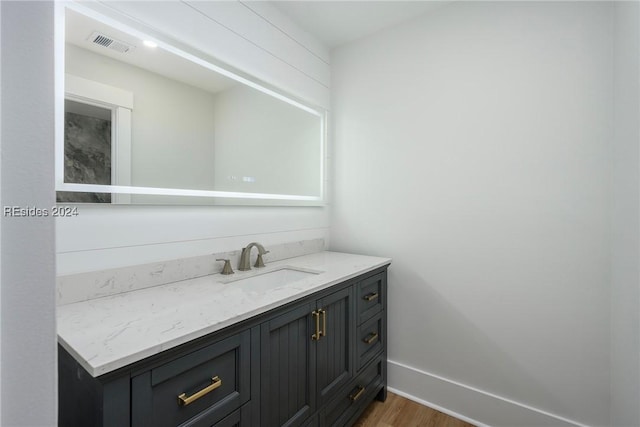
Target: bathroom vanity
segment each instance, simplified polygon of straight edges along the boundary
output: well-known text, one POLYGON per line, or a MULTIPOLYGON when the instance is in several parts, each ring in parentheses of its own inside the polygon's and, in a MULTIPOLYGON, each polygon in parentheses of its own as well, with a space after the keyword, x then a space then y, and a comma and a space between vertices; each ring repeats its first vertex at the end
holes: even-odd
MULTIPOLYGON (((250 269, 251 243, 239 257, 237 252, 58 277, 59 403, 60 427, 319 426, 350 425, 374 398, 386 398, 386 271, 391 259, 325 252, 323 240, 312 253, 302 241, 269 248, 270 254, 260 245, 256 268, 250 269), (224 267, 216 261, 236 257, 224 267)), ((163 3, 149 9, 123 1, 119 6, 71 1, 56 4, 59 32, 56 36, 56 48, 66 56, 56 71, 56 97, 62 132, 56 132, 56 186, 58 201, 129 205, 326 206, 326 146, 328 90, 316 76, 304 84, 309 76, 297 66, 291 69, 296 84, 281 86, 282 60, 276 56, 278 80, 262 81, 264 61, 251 58, 249 67, 231 67, 228 54, 218 58, 219 46, 237 37, 236 31, 210 31, 217 21, 207 18, 221 14, 237 22, 240 17, 265 40, 272 39, 296 60, 307 57, 302 69, 329 73, 328 65, 305 47, 290 45, 291 40, 245 5, 237 2, 163 3), (155 25, 152 9, 171 16, 188 16, 186 32, 169 25, 155 25)), ((239 42, 250 52, 272 52, 261 45, 254 51, 244 34, 239 42)), ((201 237, 196 223, 188 234, 201 237)), ((270 234, 269 226, 257 234, 270 234)), ((82 261, 71 265, 83 269, 82 261)))
POLYGON ((387 269, 390 259, 330 252, 318 253, 268 263, 267 267, 227 276, 214 274, 63 305, 58 309, 59 351, 59 426, 154 426, 350 426, 372 400, 386 398, 386 338, 387 269))

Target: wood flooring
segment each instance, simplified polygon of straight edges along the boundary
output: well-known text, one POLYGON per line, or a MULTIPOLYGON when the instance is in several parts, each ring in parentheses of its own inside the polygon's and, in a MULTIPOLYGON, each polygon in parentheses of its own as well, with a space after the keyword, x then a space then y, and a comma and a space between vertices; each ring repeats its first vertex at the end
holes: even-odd
POLYGON ((374 401, 365 411, 354 425, 354 427, 473 427, 473 425, 407 399, 389 392, 385 402, 374 401))

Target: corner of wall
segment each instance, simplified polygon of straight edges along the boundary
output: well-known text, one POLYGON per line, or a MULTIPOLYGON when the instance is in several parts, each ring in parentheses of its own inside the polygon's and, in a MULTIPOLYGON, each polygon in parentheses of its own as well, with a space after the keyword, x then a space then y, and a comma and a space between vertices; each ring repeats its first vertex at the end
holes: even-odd
POLYGON ((54 52, 53 48, 54 20, 54 2, 2 2, 0 6, 1 14, 1 81, 2 103, 1 114, 1 196, 3 215, 0 219, 2 231, 0 243, 1 283, 1 343, 2 380, 0 384, 1 425, 16 425, 52 426, 57 424, 57 393, 56 370, 57 338, 55 324, 55 255, 54 222, 52 216, 24 214, 4 215, 4 207, 49 209, 55 204, 53 143, 54 127, 54 52), (25 378, 37 378, 37 388, 33 383, 25 378))
MULTIPOLYGON (((3 387, 2 376, 2 328, 0 328, 0 424, 2 421, 2 391, 3 387)), ((2 104, 0 101, 0 135, 2 135, 2 104)), ((2 322, 2 309, 1 311, 2 303, 2 293, 0 287, 0 325, 2 322)), ((1 57, 0 58, 0 86, 1 88, 2 74, 2 69, 3 67, 1 57)), ((0 254, 0 278, 2 277, 2 257, 0 254)), ((0 243, 2 240, 2 221, 0 221, 0 243)), ((2 21, 2 4, 0 1, 0 24, 2 21)), ((2 151, 2 138, 0 138, 0 154, 2 151)), ((0 48, 2 45, 2 36, 0 30, 0 48)), ((0 207, 2 204, 2 195, 0 192, 0 207)), ((0 175, 0 189, 2 185, 1 174, 0 175)), ((0 244, 0 252, 1 254, 1 242, 0 244)))
POLYGON ((640 115, 640 3, 636 1, 615 2, 614 27, 614 102, 613 115, 614 127, 612 148, 611 267, 611 426, 640 425, 640 408, 637 404, 640 399, 640 273, 637 266, 640 255, 640 126, 638 122, 640 115))

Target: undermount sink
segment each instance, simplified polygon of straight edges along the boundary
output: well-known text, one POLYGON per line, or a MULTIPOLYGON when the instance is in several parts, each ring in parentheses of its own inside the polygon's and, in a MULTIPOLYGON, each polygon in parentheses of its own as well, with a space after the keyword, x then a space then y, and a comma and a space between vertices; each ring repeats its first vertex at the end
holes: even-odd
POLYGON ((263 291, 280 287, 306 278, 322 273, 318 271, 288 267, 283 267, 278 269, 258 274, 245 278, 233 278, 222 281, 224 283, 231 284, 242 287, 244 289, 254 291, 263 291))

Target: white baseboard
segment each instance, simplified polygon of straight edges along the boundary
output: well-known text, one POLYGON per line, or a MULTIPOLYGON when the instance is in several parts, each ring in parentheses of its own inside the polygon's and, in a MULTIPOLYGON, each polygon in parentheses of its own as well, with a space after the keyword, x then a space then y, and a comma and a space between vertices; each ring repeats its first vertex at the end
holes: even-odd
POLYGON ((585 424, 488 392, 433 374, 394 361, 388 360, 388 387, 389 391, 462 420, 479 427, 497 426, 514 427, 587 427, 585 424))

